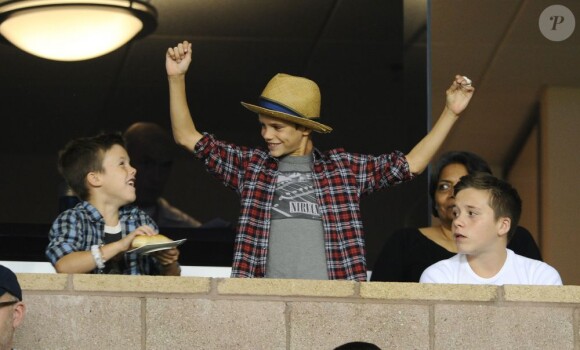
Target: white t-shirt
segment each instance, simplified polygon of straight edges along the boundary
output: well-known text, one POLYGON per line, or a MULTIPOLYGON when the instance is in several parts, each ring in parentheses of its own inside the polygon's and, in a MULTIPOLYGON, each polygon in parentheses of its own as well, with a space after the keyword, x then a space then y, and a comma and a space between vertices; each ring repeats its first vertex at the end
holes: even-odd
POLYGON ((516 254, 507 248, 507 257, 503 267, 496 275, 490 278, 483 278, 477 275, 471 268, 468 262, 465 254, 458 254, 448 259, 437 262, 426 269, 421 276, 420 283, 476 284, 503 285, 505 284, 536 285, 563 285, 558 272, 551 266, 543 262, 531 259, 516 254))

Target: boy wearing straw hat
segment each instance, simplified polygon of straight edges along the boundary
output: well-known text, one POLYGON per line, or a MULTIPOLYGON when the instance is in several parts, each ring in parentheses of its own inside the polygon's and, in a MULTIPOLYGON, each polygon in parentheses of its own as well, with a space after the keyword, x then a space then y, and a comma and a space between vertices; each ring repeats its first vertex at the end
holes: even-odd
POLYGON ((241 196, 241 212, 238 224, 231 277, 251 277, 366 280, 365 242, 359 204, 361 196, 412 179, 425 169, 472 96, 474 89, 466 77, 457 76, 448 91, 446 107, 431 131, 406 155, 397 151, 377 156, 354 154, 338 149, 323 152, 313 147, 311 132, 330 133, 332 128, 319 122, 321 96, 318 86, 309 79, 279 73, 271 79, 262 93, 257 104, 241 102, 244 107, 257 113, 267 150, 238 146, 218 140, 214 136, 197 130, 190 114, 185 91, 185 75, 191 62, 191 44, 185 41, 167 50, 166 59, 170 97, 170 111, 173 134, 176 141, 203 161, 207 171, 241 196))

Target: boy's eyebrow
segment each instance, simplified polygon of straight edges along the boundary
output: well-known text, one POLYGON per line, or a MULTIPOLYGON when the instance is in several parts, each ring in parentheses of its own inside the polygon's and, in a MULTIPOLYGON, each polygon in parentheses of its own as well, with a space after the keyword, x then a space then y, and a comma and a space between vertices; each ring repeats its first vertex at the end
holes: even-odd
POLYGON ((458 201, 456 201, 453 206, 454 208, 458 208, 460 207, 472 209, 476 208, 480 208, 478 206, 466 203, 456 202, 458 201))
POLYGON ((468 209, 481 209, 480 207, 473 205, 466 205, 464 206, 468 209))

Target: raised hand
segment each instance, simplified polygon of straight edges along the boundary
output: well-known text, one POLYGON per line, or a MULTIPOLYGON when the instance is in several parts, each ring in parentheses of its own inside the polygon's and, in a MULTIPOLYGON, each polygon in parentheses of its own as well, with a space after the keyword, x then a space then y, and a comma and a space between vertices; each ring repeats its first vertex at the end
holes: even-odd
POLYGON ((178 43, 177 46, 168 48, 166 55, 166 68, 168 76, 177 75, 183 75, 187 72, 189 65, 191 62, 191 53, 192 45, 187 41, 183 41, 182 43, 178 43))
POLYGON ((456 115, 458 115, 465 109, 473 95, 475 88, 471 85, 471 81, 464 76, 456 75, 454 81, 451 86, 447 89, 446 94, 446 107, 456 115))

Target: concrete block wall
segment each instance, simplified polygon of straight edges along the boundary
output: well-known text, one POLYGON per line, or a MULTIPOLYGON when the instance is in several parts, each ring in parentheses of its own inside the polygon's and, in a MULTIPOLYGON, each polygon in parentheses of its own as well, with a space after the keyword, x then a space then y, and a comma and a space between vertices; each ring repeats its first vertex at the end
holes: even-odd
POLYGON ((383 349, 559 349, 580 350, 580 286, 563 286, 559 287, 438 285, 399 283, 328 281, 137 276, 43 274, 19 273, 18 277, 24 290, 24 300, 28 308, 24 323, 16 332, 16 348, 21 350, 38 349, 330 349, 349 341, 365 341, 374 343, 383 349))

